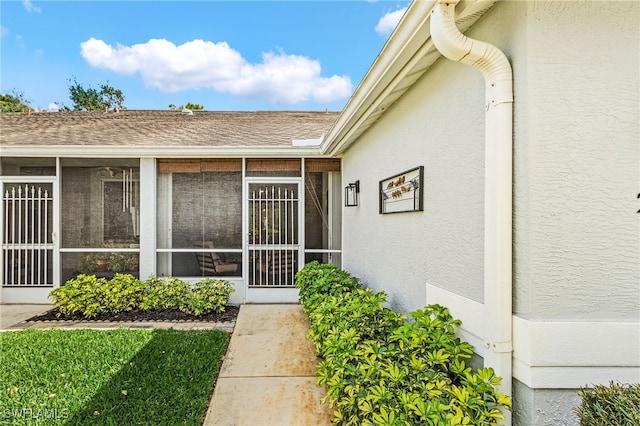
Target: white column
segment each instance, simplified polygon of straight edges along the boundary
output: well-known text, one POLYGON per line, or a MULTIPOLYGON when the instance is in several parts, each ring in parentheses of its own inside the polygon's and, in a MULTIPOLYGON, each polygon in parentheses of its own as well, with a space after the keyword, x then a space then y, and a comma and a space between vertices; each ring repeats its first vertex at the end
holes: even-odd
POLYGON ((152 275, 156 275, 156 178, 156 162, 155 158, 140 158, 140 246, 139 269, 140 279, 145 279, 152 275))
MULTIPOLYGON (((62 166, 60 157, 56 157, 56 176, 53 182, 51 198, 52 198, 53 219, 52 226, 53 260, 52 270, 53 276, 53 288, 56 288, 63 284, 61 281, 61 255, 60 251, 61 243, 61 239, 62 219, 61 208, 62 188, 61 184, 62 180, 62 166)), ((47 236, 45 236, 45 244, 47 241, 47 236)), ((45 221, 47 220, 45 215, 45 221)))

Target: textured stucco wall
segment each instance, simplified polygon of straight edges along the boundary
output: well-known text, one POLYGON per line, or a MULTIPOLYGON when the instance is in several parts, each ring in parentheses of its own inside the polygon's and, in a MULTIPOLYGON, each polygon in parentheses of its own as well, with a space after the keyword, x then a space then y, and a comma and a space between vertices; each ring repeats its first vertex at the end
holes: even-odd
POLYGON ((516 100, 528 103, 526 114, 517 118, 528 121, 526 127, 516 133, 515 226, 515 280, 517 287, 514 309, 520 316, 546 319, 637 320, 639 315, 640 285, 640 245, 637 194, 640 189, 639 53, 640 15, 639 2, 589 2, 525 2, 527 17, 526 85, 516 100))
POLYGON ((513 411, 512 426, 579 426, 579 419, 573 410, 581 404, 581 400, 578 395, 576 390, 558 389, 532 389, 514 379, 513 386, 513 411))
MULTIPOLYGON (((639 2, 499 2, 469 34, 498 45, 510 57, 514 71, 514 312, 524 317, 563 320, 638 320, 640 245, 636 197, 640 177, 639 118, 639 2)), ((361 206, 344 210, 345 229, 359 231, 345 233, 343 265, 372 287, 389 290, 392 302, 405 311, 422 305, 424 282, 443 287, 477 301, 482 301, 483 117, 483 82, 476 70, 442 60, 344 155, 344 181, 362 180, 361 206), (425 212, 378 216, 377 181, 422 163, 425 167, 425 212)))
POLYGON ((425 282, 444 287, 477 301, 483 300, 483 219, 484 157, 484 89, 481 75, 470 68, 441 59, 433 67, 428 78, 420 80, 377 124, 364 134, 360 141, 346 152, 343 161, 343 182, 352 182, 359 179, 361 188, 361 206, 344 208, 343 267, 374 289, 388 291, 392 308, 405 312, 423 307, 426 303, 425 282), (424 211, 382 215, 378 213, 378 181, 420 165, 424 165, 424 211))

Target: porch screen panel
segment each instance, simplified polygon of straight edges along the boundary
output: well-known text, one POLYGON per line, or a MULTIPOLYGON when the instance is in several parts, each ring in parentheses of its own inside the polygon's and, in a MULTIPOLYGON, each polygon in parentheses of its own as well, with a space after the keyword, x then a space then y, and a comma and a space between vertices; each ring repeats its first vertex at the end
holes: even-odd
POLYGON ((201 162, 201 172, 242 172, 242 159, 202 159, 201 162))
POLYGON ((305 172, 337 172, 341 171, 341 160, 337 158, 323 158, 319 159, 315 158, 305 159, 305 172))
POLYGON ((130 158, 115 159, 105 158, 61 158, 61 202, 60 233, 61 249, 61 280, 64 282, 81 274, 94 274, 107 278, 123 272, 138 276, 138 268, 140 225, 140 165, 138 159, 130 158))
POLYGON ((159 160, 157 213, 158 237, 158 273, 183 277, 216 276, 214 275, 241 276, 242 237, 242 159, 199 159, 181 161, 173 160, 159 160))
POLYGON ((157 164, 159 173, 188 173, 211 172, 220 172, 224 171, 233 172, 238 172, 242 171, 242 159, 159 159, 157 164))
POLYGON ((56 162, 55 158, 48 157, 44 158, 30 157, 8 157, 2 156, 0 159, 0 175, 7 176, 56 176, 56 162))
POLYGON ((53 215, 53 196, 51 184, 15 183, 17 184, 6 184, 3 189, 2 204, 4 222, 3 226, 2 251, 2 282, 4 287, 23 286, 53 286, 53 229, 52 225, 53 215))
POLYGON ((131 248, 139 244, 140 210, 139 160, 97 159, 62 159, 61 195, 62 248, 67 249, 89 248, 94 249, 119 248, 131 248))
POLYGON ((262 176, 277 177, 300 177, 302 168, 301 159, 297 158, 250 158, 246 160, 246 171, 248 177, 258 177, 262 176))
POLYGON ((159 159, 157 165, 157 169, 158 173, 200 173, 200 160, 182 159, 167 160, 159 159))
POLYGON ((334 161, 306 160, 305 168, 305 263, 316 260, 322 263, 333 263, 340 268, 341 264, 341 214, 342 202, 341 198, 342 190, 339 168, 341 163, 334 161))

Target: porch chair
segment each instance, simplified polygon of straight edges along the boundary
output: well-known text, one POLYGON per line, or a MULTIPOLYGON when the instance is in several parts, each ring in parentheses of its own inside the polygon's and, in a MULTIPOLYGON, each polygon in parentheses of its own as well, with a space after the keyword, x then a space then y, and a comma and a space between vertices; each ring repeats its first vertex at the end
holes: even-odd
MULTIPOLYGON (((240 268, 240 263, 238 260, 224 257, 215 252, 196 252, 196 255, 201 272, 204 275, 221 275, 233 273, 237 273, 240 268)), ((194 243, 194 247, 213 249, 214 247, 213 241, 199 241, 194 243)))
POLYGON ((269 252, 264 260, 258 264, 258 269, 264 274, 270 275, 287 274, 295 273, 295 258, 294 253, 289 250, 284 250, 282 251, 277 251, 269 252))

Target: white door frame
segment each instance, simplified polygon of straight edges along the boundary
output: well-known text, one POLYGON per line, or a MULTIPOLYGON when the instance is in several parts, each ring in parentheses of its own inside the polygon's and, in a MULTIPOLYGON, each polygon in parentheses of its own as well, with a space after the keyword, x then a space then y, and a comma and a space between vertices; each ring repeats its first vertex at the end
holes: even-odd
POLYGON ((29 303, 38 304, 51 303, 48 297, 50 291, 60 286, 60 254, 58 238, 60 225, 59 218, 59 181, 57 177, 51 176, 2 176, 0 179, 0 186, 4 196, 5 184, 19 183, 32 185, 37 184, 51 184, 52 212, 52 222, 50 231, 52 244, 52 285, 31 285, 4 287, 4 274, 6 266, 4 256, 4 248, 6 221, 4 209, 4 205, 0 207, 0 224, 2 224, 0 231, 0 245, 2 245, 2 250, 0 250, 0 270, 3 274, 0 277, 0 303, 29 303))
POLYGON ((298 197, 298 210, 297 214, 298 232, 298 245, 297 243, 298 261, 296 265, 298 271, 304 263, 304 237, 305 233, 304 224, 304 210, 305 206, 304 193, 304 183, 302 177, 245 177, 244 183, 243 210, 243 275, 246 294, 245 303, 298 303, 298 289, 294 287, 276 288, 278 287, 258 288, 249 286, 251 261, 249 262, 250 247, 249 200, 249 185, 254 184, 274 185, 277 184, 293 184, 297 185, 298 197))

